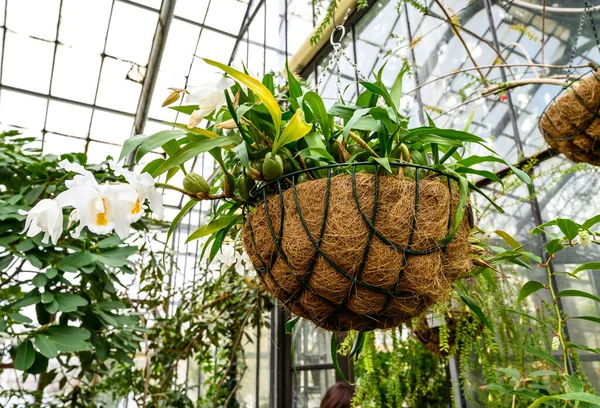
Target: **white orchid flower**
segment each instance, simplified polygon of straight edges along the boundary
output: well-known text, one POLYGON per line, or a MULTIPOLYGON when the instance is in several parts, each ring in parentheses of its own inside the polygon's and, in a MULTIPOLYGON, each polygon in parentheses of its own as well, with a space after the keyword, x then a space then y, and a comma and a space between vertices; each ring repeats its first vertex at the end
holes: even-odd
POLYGON ((232 79, 223 77, 220 80, 213 84, 204 84, 190 91, 186 98, 186 103, 200 106, 199 109, 194 111, 190 117, 188 128, 192 129, 198 125, 204 118, 206 116, 215 111, 217 111, 225 104, 226 100, 224 95, 224 91, 233 86, 235 83, 232 79))
POLYGON ((36 204, 30 211, 19 210, 19 213, 27 216, 25 227, 22 233, 27 232, 26 236, 31 237, 35 236, 41 232, 44 232, 43 243, 48 243, 50 238, 53 244, 56 245, 60 236, 63 231, 63 216, 62 209, 57 201, 49 199, 43 199, 36 204))
POLYGON ((246 269, 242 262, 242 256, 238 256, 235 265, 235 270, 238 274, 243 275, 244 275, 246 269))
POLYGON ((88 185, 94 185, 99 186, 94 176, 91 172, 87 170, 81 165, 76 163, 72 163, 65 159, 59 162, 59 167, 69 172, 77 173, 73 180, 69 180, 65 181, 66 188, 71 188, 79 186, 88 185))
POLYGON ((139 174, 121 167, 114 162, 109 162, 110 166, 114 169, 115 173, 123 176, 129 184, 138 194, 138 198, 133 208, 129 214, 130 222, 134 222, 140 219, 143 215, 143 211, 142 206, 146 199, 148 200, 150 208, 158 219, 162 219, 164 215, 163 198, 161 194, 155 189, 155 182, 151 175, 148 173, 139 174))
POLYGON ((215 256, 214 261, 221 262, 221 271, 224 272, 236 263, 237 259, 237 254, 235 248, 230 244, 224 244, 221 248, 219 253, 215 256))
POLYGON ((87 170, 81 165, 64 160, 59 163, 60 168, 79 174, 72 180, 65 182, 68 189, 57 196, 56 200, 61 207, 71 206, 75 209, 70 218, 80 223, 71 236, 78 237, 85 226, 92 232, 98 234, 108 234, 114 231, 124 240, 129 234, 130 225, 141 210, 141 203, 140 196, 134 187, 125 183, 107 183, 100 185, 91 172, 87 170))
POLYGON ((61 206, 72 206, 75 210, 70 217, 79 224, 71 236, 78 237, 85 226, 90 231, 97 234, 109 234, 114 230, 122 240, 128 237, 130 228, 130 214, 135 207, 139 197, 137 193, 130 185, 121 183, 117 184, 106 184, 100 185, 96 184, 78 185, 63 192, 57 196, 57 200, 61 206))

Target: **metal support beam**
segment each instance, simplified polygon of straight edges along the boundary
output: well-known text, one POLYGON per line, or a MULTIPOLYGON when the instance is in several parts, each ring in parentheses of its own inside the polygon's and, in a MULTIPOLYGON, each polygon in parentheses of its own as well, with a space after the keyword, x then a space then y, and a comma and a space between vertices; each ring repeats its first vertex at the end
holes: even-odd
MULTIPOLYGON (((176 4, 176 0, 163 0, 160 11, 158 16, 158 20, 145 76, 134 120, 134 135, 143 133, 147 119, 156 81, 165 47, 170 26, 173 19, 176 4)), ((134 160, 134 151, 126 159, 126 165, 131 165, 134 160)))
MULTIPOLYGON (((416 88, 420 86, 419 78, 419 72, 415 54, 414 47, 410 47, 410 59, 416 88)), ((421 95, 420 89, 417 89, 416 94, 416 98, 418 106, 418 114, 421 126, 425 124, 424 108, 421 95)), ((412 44, 413 40, 412 32, 409 18, 408 11, 407 3, 404 3, 404 11, 405 19, 407 27, 407 31, 409 39, 409 44, 412 44)))
MULTIPOLYGON (((522 142, 520 136, 517 113, 511 97, 511 92, 506 89, 509 116, 512 124, 515 143, 520 156, 524 155, 522 142)), ((484 0, 484 3, 492 34, 493 42, 496 49, 501 49, 492 12, 492 5, 491 0, 484 0)), ((532 213, 535 224, 539 225, 543 224, 540 207, 537 199, 535 195, 535 188, 533 185, 531 188, 532 195, 530 199, 530 204, 532 209, 532 213)), ((544 249, 547 242, 546 234, 537 234, 541 250, 541 256, 544 262, 548 261, 548 257, 544 249)), ((559 290, 552 263, 549 266, 552 276, 551 281, 553 288, 557 293, 559 290)), ((569 372, 573 372, 573 368, 572 361, 567 353, 567 361, 564 361, 565 366, 569 366, 569 372)), ((504 67, 500 69, 502 82, 508 82, 504 67)), ((562 298, 557 298, 557 304, 561 314, 563 311, 562 298)), ((565 338, 569 339, 569 334, 567 324, 564 327, 565 338)))

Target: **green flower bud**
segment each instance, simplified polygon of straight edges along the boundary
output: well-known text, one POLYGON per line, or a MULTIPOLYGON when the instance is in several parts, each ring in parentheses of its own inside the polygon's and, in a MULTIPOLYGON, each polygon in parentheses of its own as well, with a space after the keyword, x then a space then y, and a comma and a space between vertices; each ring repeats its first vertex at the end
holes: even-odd
POLYGON ((255 181, 250 177, 244 174, 238 180, 238 191, 240 195, 243 200, 248 201, 250 197, 250 193, 251 189, 255 186, 255 181))
POLYGON ((282 160, 280 156, 271 154, 271 152, 267 153, 263 162, 262 169, 262 173, 265 180, 270 181, 274 180, 282 175, 284 169, 282 160))
POLYGON ((210 187, 207 181, 203 177, 196 173, 190 171, 185 177, 183 181, 183 187, 185 191, 192 194, 203 193, 209 193, 210 187))

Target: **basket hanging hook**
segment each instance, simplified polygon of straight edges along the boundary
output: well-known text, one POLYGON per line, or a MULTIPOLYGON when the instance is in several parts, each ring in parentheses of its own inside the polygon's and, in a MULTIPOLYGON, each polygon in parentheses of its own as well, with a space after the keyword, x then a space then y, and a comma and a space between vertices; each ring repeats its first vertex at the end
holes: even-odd
MULTIPOLYGON (((326 67, 321 74, 317 82, 316 91, 320 93, 322 83, 329 72, 335 72, 338 98, 343 99, 343 94, 341 84, 341 66, 340 64, 342 56, 352 67, 360 80, 366 80, 357 64, 350 59, 343 48, 342 41, 346 34, 345 24, 350 14, 351 9, 347 9, 343 19, 339 25, 334 26, 330 36, 330 43, 334 49, 330 60, 326 67), (338 31, 340 34, 339 38, 336 42, 335 37, 338 31)), ((335 23, 335 14, 334 16, 334 25, 335 23)))

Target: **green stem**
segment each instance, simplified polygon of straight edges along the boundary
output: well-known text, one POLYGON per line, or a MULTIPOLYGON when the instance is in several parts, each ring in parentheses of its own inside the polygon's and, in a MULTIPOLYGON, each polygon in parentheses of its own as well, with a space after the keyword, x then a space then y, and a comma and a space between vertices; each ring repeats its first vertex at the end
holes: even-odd
POLYGON ((183 164, 180 166, 180 167, 184 175, 187 175, 188 174, 183 164))
POLYGON ((564 371, 566 375, 569 375, 567 360, 567 351, 563 331, 563 319, 559 309, 557 299, 552 282, 552 274, 550 268, 550 260, 546 263, 546 267, 548 286, 552 299, 557 319, 557 335, 559 339, 563 352, 563 357, 564 371))
POLYGON ((431 147, 432 154, 434 161, 435 164, 439 164, 439 158, 438 149, 438 145, 432 142, 431 147))
POLYGON ((349 131, 349 136, 360 146, 373 156, 379 158, 380 156, 374 151, 371 148, 361 137, 354 133, 355 132, 349 131))
POLYGON ((446 160, 450 158, 458 148, 456 147, 451 147, 442 157, 440 160, 440 164, 443 164, 446 160))
POLYGON ((186 195, 191 195, 183 189, 176 186, 171 185, 166 183, 155 183, 155 187, 160 188, 164 188, 173 190, 177 191, 186 195))

